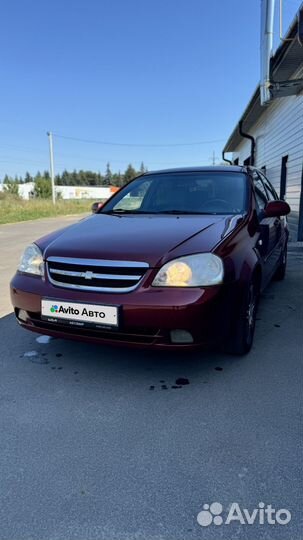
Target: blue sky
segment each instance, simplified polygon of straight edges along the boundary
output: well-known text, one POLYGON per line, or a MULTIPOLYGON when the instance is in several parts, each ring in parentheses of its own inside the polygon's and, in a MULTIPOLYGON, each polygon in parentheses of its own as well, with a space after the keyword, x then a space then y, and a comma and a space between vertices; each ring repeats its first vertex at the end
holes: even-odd
MULTIPOLYGON (((260 4, 259 0, 73 0, 10 0, 2 4, 1 52, 0 179, 7 173, 12 175, 49 169, 47 131, 82 139, 144 145, 217 141, 193 146, 117 146, 92 144, 55 137, 55 172, 80 168, 104 171, 108 160, 113 171, 124 170, 129 162, 138 168, 142 159, 149 169, 188 165, 210 164, 213 150, 220 159, 223 145, 239 118, 259 80, 259 54, 260 4)), ((300 0, 284 0, 285 29, 300 5, 300 0)))

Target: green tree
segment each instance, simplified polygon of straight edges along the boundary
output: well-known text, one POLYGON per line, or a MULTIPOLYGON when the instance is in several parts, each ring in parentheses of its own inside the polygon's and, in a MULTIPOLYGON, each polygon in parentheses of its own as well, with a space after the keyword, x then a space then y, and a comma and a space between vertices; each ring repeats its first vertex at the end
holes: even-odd
POLYGON ((4 187, 5 191, 9 193, 15 197, 18 197, 19 195, 19 189, 18 182, 15 180, 5 175, 4 182, 4 187))
POLYGON ((62 172, 61 179, 61 185, 71 185, 70 182, 70 172, 69 174, 67 170, 65 170, 62 172))
POLYGON ((35 184, 34 191, 35 197, 46 199, 51 198, 52 193, 51 182, 49 179, 46 179, 40 176, 41 177, 36 178, 35 180, 35 184))
POLYGON ((12 180, 12 178, 6 174, 4 177, 3 182, 3 184, 9 184, 12 180))
POLYGON ((110 185, 112 181, 112 173, 110 167, 110 163, 108 162, 106 166, 106 171, 104 179, 104 185, 110 185))
POLYGON ((142 160, 140 167, 140 174, 144 174, 147 170, 147 168, 145 166, 143 161, 142 160))
POLYGON ((77 171, 74 169, 72 173, 68 173, 70 174, 70 179, 68 185, 72 185, 77 186, 79 185, 79 177, 77 171))
POLYGON ((123 184, 123 175, 122 177, 121 173, 119 169, 118 173, 114 173, 112 177, 112 183, 114 186, 121 187, 123 184))
POLYGON ((26 172, 24 180, 25 183, 33 182, 33 178, 30 174, 29 172, 26 172))
POLYGON ((131 180, 137 176, 137 172, 136 171, 131 164, 129 164, 124 174, 124 184, 128 183, 131 180))
POLYGON ((34 182, 35 184, 38 180, 38 183, 42 178, 43 180, 43 177, 40 172, 39 170, 38 170, 34 178, 34 182))

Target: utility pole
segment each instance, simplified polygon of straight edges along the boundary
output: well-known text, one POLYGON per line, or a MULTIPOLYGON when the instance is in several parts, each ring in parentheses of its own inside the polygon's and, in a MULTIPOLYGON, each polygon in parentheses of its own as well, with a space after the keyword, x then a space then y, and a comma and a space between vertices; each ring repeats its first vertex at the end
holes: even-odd
POLYGON ((215 154, 215 151, 213 151, 212 156, 210 159, 211 159, 213 167, 214 166, 216 165, 217 158, 218 159, 215 154))
POLYGON ((54 205, 56 202, 55 186, 54 171, 54 165, 53 146, 53 137, 52 132, 47 132, 47 133, 49 140, 50 163, 50 174, 51 178, 52 194, 52 201, 54 205))

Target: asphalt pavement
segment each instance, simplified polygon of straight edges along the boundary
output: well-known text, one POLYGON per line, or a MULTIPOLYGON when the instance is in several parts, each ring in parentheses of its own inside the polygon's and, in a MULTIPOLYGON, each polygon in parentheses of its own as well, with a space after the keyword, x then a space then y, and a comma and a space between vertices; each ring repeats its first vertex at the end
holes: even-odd
MULTIPOLYGON (((96 346, 61 340, 49 340, 20 328, 4 302, 2 308, 6 313, 0 321, 0 540, 231 540, 302 540, 302 434, 300 430, 300 408, 302 404, 303 314, 303 254, 298 251, 290 253, 287 277, 283 283, 273 283, 262 296, 253 351, 243 359, 207 352, 175 354, 96 346), (288 511, 292 517, 287 524, 260 524, 260 503, 288 511), (255 508, 259 513, 252 525, 235 520, 227 525, 226 518, 233 502, 252 514, 255 508), (223 506, 219 516, 210 515, 207 506, 215 502, 223 506)), ((54 222, 43 224, 7 226, 0 228, 1 248, 6 260, 1 259, 1 296, 23 245, 43 234, 54 222)), ((219 505, 210 508, 219 512, 219 505)))

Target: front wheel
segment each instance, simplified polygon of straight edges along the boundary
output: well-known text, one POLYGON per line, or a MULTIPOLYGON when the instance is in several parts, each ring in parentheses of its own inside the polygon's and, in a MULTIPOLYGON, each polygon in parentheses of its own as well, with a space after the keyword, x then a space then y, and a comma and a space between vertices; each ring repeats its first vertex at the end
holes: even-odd
POLYGON ((231 354, 238 355, 243 355, 248 353, 252 347, 254 336, 257 310, 259 298, 259 288, 256 281, 252 281, 247 288, 245 292, 241 307, 237 315, 227 344, 226 351, 231 354))

